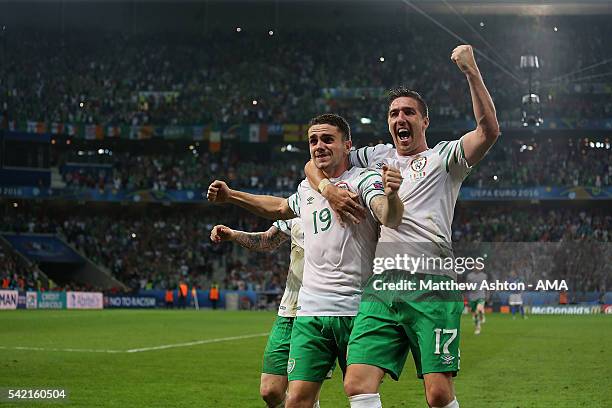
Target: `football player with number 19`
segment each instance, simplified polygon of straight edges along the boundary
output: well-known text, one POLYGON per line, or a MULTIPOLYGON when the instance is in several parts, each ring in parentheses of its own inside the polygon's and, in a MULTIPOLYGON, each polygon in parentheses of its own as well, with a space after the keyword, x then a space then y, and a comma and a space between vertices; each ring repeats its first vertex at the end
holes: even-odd
MULTIPOLYGON (((395 229, 382 226, 377 251, 397 245, 411 257, 445 258, 452 253, 451 228, 454 208, 462 182, 473 166, 482 159, 497 139, 500 133, 494 105, 477 66, 471 45, 460 45, 452 51, 451 60, 457 65, 468 81, 477 127, 457 140, 441 143, 430 149, 427 144, 425 134, 429 124, 428 108, 422 97, 416 92, 402 88, 390 92, 387 121, 395 148, 383 144, 351 151, 350 159, 352 164, 376 169, 385 166, 399 168, 403 179, 399 193, 405 208, 401 225, 395 229)), ((401 278, 438 283, 456 279, 454 270, 424 270, 420 268, 414 275, 399 271, 388 271, 373 276, 365 287, 360 307, 349 342, 348 365, 344 386, 353 408, 377 408, 382 406, 378 390, 385 373, 398 380, 409 350, 413 352, 418 377, 423 378, 427 403, 430 407, 459 408, 452 379, 459 369, 459 327, 463 304, 461 294, 453 291, 417 291, 395 292, 375 290, 374 282, 396 283, 401 278)), ((312 186, 323 186, 322 193, 336 212, 352 219, 346 211, 347 194, 324 182, 324 176, 308 162, 305 169, 312 186)))

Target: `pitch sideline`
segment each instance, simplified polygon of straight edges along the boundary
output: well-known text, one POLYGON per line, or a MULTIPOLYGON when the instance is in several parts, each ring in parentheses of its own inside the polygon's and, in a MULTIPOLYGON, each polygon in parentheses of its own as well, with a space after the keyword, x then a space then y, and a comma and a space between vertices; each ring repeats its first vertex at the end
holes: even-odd
POLYGON ((125 353, 134 353, 152 351, 163 350, 172 348, 187 347, 197 345, 214 343, 237 340, 266 336, 270 333, 266 332, 247 335, 218 338, 209 339, 183 343, 168 344, 157 346, 124 350, 96 349, 61 348, 28 347, 24 346, 16 346, 12 347, 4 346, 0 346, 0 349, 9 350, 41 351, 62 352, 74 352, 97 353, 108 353, 112 354, 125 353))

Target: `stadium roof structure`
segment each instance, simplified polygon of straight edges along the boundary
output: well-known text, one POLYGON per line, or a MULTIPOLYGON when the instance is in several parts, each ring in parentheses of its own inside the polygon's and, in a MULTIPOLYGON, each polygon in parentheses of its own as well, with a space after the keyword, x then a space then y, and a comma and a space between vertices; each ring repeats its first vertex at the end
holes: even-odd
POLYGON ((8 25, 12 28, 69 29, 142 32, 161 31, 193 31, 200 32, 215 28, 265 26, 271 29, 287 29, 293 27, 323 27, 340 29, 350 25, 381 26, 401 22, 413 15, 418 17, 417 7, 427 13, 440 14, 452 14, 456 12, 465 15, 513 15, 536 16, 561 15, 612 15, 611 3, 607 0, 588 0, 583 2, 572 0, 541 1, 509 0, 464 1, 456 0, 385 0, 379 1, 367 0, 303 1, 238 0, 160 1, 134 0, 81 1, 65 0, 38 1, 6 1, 0 3, 0 24, 8 25))

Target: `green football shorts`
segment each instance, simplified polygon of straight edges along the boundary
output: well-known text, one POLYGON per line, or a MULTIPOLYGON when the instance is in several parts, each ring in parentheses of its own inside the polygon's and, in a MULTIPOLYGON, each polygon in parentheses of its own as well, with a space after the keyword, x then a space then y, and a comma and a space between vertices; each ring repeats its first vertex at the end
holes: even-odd
POLYGON ((471 310, 473 313, 477 311, 477 308, 478 304, 485 304, 485 299, 480 298, 480 299, 473 300, 469 301, 469 306, 471 310))
POLYGON ((350 316, 298 316, 294 322, 289 355, 289 359, 286 365, 286 371, 289 381, 298 380, 316 382, 321 382, 329 377, 335 365, 336 358, 343 373, 346 369, 346 361, 347 347, 353 323, 354 317, 350 316))
POLYGON ((348 364, 366 364, 379 367, 387 372, 394 380, 398 380, 403 369, 408 353, 412 350, 418 378, 428 373, 451 372, 456 375, 460 365, 460 321, 463 308, 463 302, 461 292, 453 290, 419 290, 419 280, 430 281, 435 284, 452 280, 447 276, 419 274, 411 275, 403 271, 387 271, 382 274, 372 276, 366 285, 349 343, 348 364), (415 290, 381 290, 381 282, 395 283, 410 281, 415 282, 415 290))
POLYGON ((290 343, 292 330, 295 318, 291 317, 287 317, 277 316, 271 331, 269 335, 267 344, 264 352, 262 373, 287 376, 287 363, 289 356, 290 343))

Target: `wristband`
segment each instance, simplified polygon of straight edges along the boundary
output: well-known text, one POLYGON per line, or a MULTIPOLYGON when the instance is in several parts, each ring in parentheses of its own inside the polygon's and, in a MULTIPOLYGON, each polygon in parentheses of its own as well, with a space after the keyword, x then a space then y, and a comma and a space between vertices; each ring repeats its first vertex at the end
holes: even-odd
POLYGON ((325 188, 331 183, 329 179, 325 178, 319 183, 318 188, 319 192, 322 194, 325 188))

